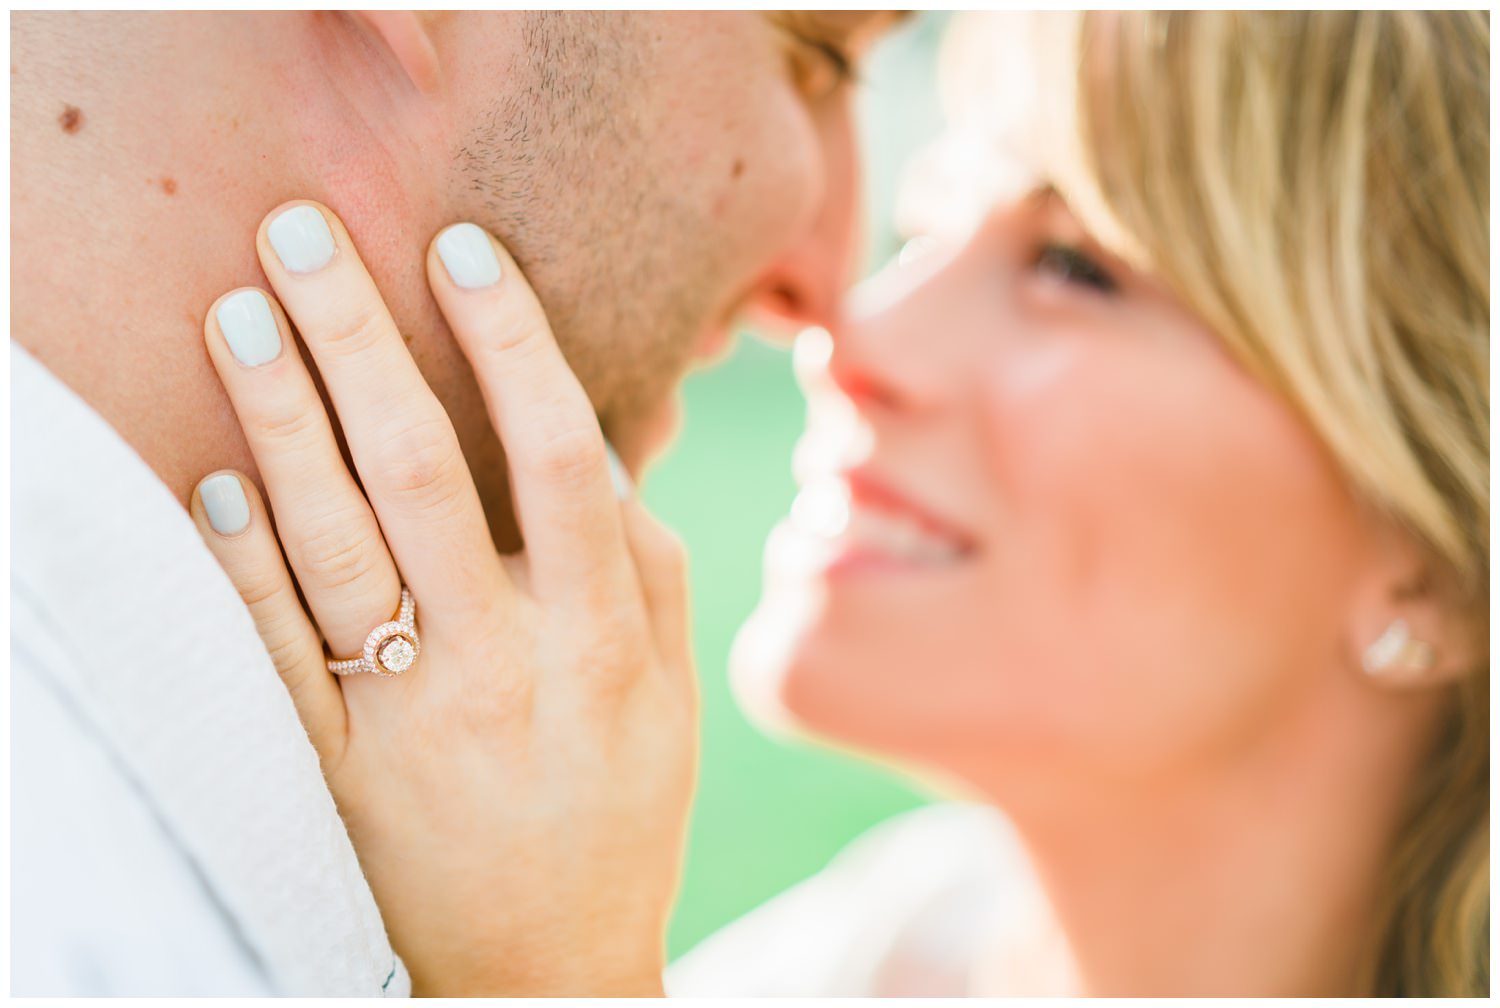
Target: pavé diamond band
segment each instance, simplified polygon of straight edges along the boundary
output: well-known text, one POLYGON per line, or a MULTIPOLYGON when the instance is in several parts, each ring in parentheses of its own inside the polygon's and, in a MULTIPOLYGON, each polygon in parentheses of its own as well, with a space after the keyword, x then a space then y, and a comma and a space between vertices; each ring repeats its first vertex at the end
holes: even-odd
POLYGON ((330 671, 341 676, 365 672, 385 677, 394 677, 410 669, 420 651, 420 640, 415 627, 415 603, 409 590, 403 584, 399 608, 394 619, 375 627, 366 638, 362 655, 356 658, 329 660, 327 664, 330 671))

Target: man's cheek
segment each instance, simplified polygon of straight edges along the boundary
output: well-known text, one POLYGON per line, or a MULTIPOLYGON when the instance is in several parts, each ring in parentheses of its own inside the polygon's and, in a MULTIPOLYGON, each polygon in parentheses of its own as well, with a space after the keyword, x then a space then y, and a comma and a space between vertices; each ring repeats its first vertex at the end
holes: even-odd
POLYGON ((823 200, 830 195, 823 147, 813 115, 780 71, 767 71, 768 83, 754 109, 721 136, 722 151, 718 172, 709 176, 712 186, 709 219, 736 235, 743 268, 761 271, 815 226, 823 200))

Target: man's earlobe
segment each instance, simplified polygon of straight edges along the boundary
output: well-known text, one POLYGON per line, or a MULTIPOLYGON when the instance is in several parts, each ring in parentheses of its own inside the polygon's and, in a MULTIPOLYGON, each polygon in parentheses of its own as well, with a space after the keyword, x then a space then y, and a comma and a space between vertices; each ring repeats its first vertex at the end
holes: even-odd
POLYGON ((441 86, 440 62, 428 31, 427 14, 411 11, 361 11, 353 13, 369 28, 393 56, 415 88, 423 94, 435 93, 441 86))

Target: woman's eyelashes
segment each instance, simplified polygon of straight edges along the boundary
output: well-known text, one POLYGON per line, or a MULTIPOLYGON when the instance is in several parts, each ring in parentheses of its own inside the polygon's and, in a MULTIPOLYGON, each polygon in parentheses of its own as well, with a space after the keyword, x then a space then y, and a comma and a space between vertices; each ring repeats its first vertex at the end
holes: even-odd
POLYGON ((1120 286, 1109 273, 1086 253, 1074 246, 1056 242, 1050 242, 1043 245, 1036 257, 1035 266, 1039 273, 1059 279, 1066 283, 1085 286, 1099 293, 1107 295, 1116 293, 1120 286))

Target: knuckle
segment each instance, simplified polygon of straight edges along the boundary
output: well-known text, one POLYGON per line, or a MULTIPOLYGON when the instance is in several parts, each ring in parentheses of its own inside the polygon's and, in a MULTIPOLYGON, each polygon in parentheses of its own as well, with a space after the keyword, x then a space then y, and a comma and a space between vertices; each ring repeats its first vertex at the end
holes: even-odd
POLYGON ((262 639, 278 673, 285 677, 308 667, 311 652, 308 643, 302 634, 296 632, 296 627, 288 617, 261 626, 262 639))
MULTIPOLYGON (((469 694, 469 698, 460 708, 459 714, 465 724, 478 733, 492 733, 498 726, 526 722, 533 713, 536 700, 536 684, 528 675, 514 673, 495 676, 483 690, 469 694)), ((445 732, 445 725, 434 725, 439 737, 445 732)))
POLYGON ((381 305, 356 304, 347 306, 334 314, 337 321, 329 325, 319 341, 332 352, 343 355, 358 355, 377 345, 391 327, 381 305))
POLYGON ((634 610, 626 606, 616 604, 602 608, 596 607, 591 622, 594 632, 582 660, 585 665, 596 670, 595 676, 609 680, 622 680, 631 678, 645 666, 650 650, 650 636, 647 627, 634 610))
POLYGON ((239 592, 253 618, 259 635, 278 672, 284 675, 289 671, 306 664, 309 654, 305 617, 298 602, 285 590, 284 583, 273 577, 262 576, 247 580, 239 586, 239 592))
POLYGON ((285 411, 269 412, 258 417, 255 422, 255 432, 261 442, 275 449, 283 450, 305 446, 316 437, 319 419, 318 413, 304 409, 290 409, 285 411))
POLYGON ((525 357, 542 350, 546 341, 547 331, 527 316, 506 310, 492 325, 482 345, 486 354, 502 361, 508 358, 525 357))
POLYGON ((379 466, 382 487, 395 497, 427 506, 447 503, 456 496, 462 459, 454 432, 445 417, 428 419, 403 427, 380 439, 382 460, 379 466))
POLYGON ((541 436, 526 457, 526 466, 530 472, 547 483, 567 488, 582 487, 605 470, 607 463, 603 438, 597 428, 557 424, 554 430, 541 436))
POLYGON ((344 511, 330 516, 325 526, 314 530, 299 540, 297 550, 300 565, 323 590, 339 590, 362 583, 375 574, 375 557, 379 551, 371 547, 378 536, 368 529, 368 523, 344 511))
POLYGON ((276 579, 265 576, 247 576, 237 586, 240 595, 248 610, 258 617, 265 612, 270 611, 272 604, 280 600, 282 589, 276 579))

